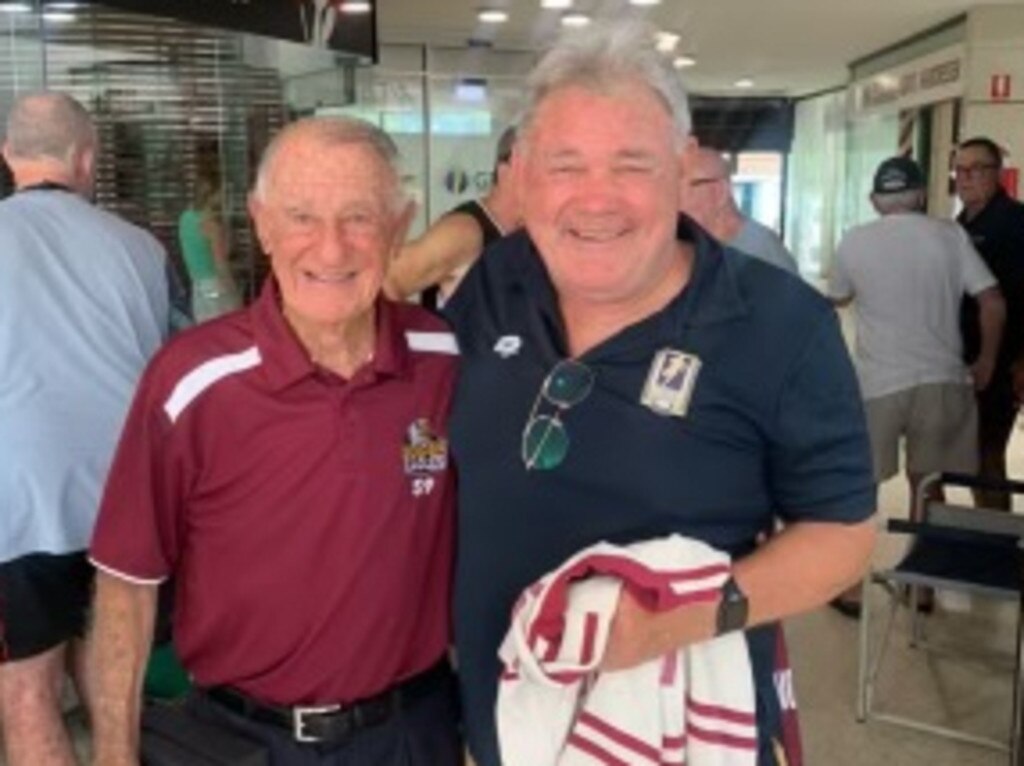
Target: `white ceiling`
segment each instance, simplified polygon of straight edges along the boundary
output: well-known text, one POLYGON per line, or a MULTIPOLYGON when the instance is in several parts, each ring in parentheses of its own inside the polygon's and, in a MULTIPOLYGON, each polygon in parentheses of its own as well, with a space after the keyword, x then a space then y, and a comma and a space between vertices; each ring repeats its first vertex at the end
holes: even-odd
MULTIPOLYGON (((1024 0, 661 0, 661 5, 642 11, 659 27, 682 35, 677 52, 693 55, 699 64, 683 72, 692 92, 703 93, 801 95, 845 84, 849 63, 945 21, 978 5, 1024 5, 1024 0), (753 90, 737 91, 731 84, 741 77, 753 78, 756 84, 753 90)), ((541 47, 559 27, 559 12, 540 9, 540 0, 379 0, 380 37, 383 43, 422 43, 464 46, 469 38, 492 39, 496 48, 531 50, 541 47), (503 25, 483 25, 475 19, 480 7, 505 9, 511 18, 503 25)), ((576 8, 593 14, 614 17, 627 11, 626 0, 575 0, 576 8)))

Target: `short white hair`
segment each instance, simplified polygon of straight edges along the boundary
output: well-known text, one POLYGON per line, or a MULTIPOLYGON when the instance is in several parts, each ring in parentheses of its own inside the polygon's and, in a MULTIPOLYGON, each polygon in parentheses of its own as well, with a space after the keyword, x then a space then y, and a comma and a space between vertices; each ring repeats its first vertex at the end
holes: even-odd
POLYGON ((309 134, 326 147, 350 144, 365 146, 378 156, 390 170, 394 188, 391 203, 395 211, 401 210, 409 200, 404 188, 400 154, 395 143, 387 133, 369 122, 356 118, 332 116, 328 117, 307 117, 289 124, 276 135, 264 150, 258 168, 253 192, 257 200, 264 201, 270 184, 271 171, 282 147, 300 133, 309 134))
POLYGON ((609 90, 627 80, 639 80, 646 84, 663 103, 672 119, 679 139, 687 137, 692 127, 688 98, 683 82, 667 57, 657 51, 655 44, 656 29, 647 23, 634 18, 624 21, 599 21, 583 29, 567 30, 543 56, 528 77, 526 103, 520 123, 521 133, 528 133, 540 103, 554 90, 571 86, 578 86, 600 92, 609 90))
POLYGON ((71 163, 78 152, 95 146, 97 142, 96 131, 89 113, 82 104, 67 94, 53 91, 40 91, 23 95, 15 101, 8 116, 6 126, 6 138, 7 150, 11 159, 36 160, 45 159, 54 160, 67 165, 71 163))

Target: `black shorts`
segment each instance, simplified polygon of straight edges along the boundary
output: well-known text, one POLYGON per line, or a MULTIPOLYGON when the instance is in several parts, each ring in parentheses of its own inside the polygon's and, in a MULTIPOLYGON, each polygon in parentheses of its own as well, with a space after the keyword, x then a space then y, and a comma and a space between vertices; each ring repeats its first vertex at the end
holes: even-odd
POLYGON ((64 555, 32 554, 0 564, 0 662, 25 659, 40 654, 73 638, 83 636, 94 577, 94 569, 83 551, 64 555))

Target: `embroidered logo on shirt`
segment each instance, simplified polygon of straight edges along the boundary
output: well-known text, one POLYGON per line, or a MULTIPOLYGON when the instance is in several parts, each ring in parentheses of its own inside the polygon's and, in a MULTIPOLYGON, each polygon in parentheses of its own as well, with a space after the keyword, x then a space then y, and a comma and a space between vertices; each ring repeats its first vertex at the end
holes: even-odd
POLYGON ((694 355, 671 349, 662 349, 654 356, 640 400, 643 405, 660 415, 684 417, 687 413, 701 365, 700 359, 694 355))
POLYGON ((495 353, 504 359, 507 359, 518 354, 522 347, 522 338, 517 335, 505 335, 498 339, 493 348, 495 353))
POLYGON ((408 426, 406 442, 402 449, 404 467, 406 475, 419 475, 437 473, 445 471, 448 464, 448 443, 446 439, 436 436, 426 418, 419 418, 408 426))

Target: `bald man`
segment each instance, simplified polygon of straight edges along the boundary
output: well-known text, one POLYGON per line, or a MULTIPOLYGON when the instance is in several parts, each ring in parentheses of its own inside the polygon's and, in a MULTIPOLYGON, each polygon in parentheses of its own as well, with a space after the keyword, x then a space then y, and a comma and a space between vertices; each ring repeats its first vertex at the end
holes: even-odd
POLYGON ((775 233, 770 229, 746 216, 738 209, 733 194, 729 167, 721 155, 713 150, 702 148, 695 153, 694 167, 683 181, 682 210, 722 243, 795 274, 798 270, 795 260, 775 233))
POLYGON ((85 554, 96 516, 102 487, 134 387, 145 363, 167 336, 169 315, 165 252, 150 234, 90 204, 96 165, 97 141, 92 121, 83 106, 65 94, 44 91, 19 98, 8 116, 3 154, 15 178, 16 193, 0 203, 0 421, 0 704, 4 746, 8 766, 68 766, 76 761, 61 715, 60 699, 68 657, 78 659, 93 575, 85 554))
POLYGON ((383 766, 413 763, 460 766, 461 759, 453 681, 446 659, 450 636, 449 594, 454 534, 454 478, 448 455, 447 418, 456 365, 456 345, 440 320, 417 306, 390 303, 379 296, 388 261, 401 243, 412 210, 399 184, 397 148, 384 133, 359 120, 318 118, 294 122, 272 141, 260 166, 249 209, 272 273, 254 304, 174 338, 146 371, 114 460, 90 553, 98 570, 92 660, 96 678, 94 766, 139 766, 140 673, 152 638, 158 584, 173 575, 176 584, 175 645, 197 688, 184 714, 259 743, 273 766, 383 766))

